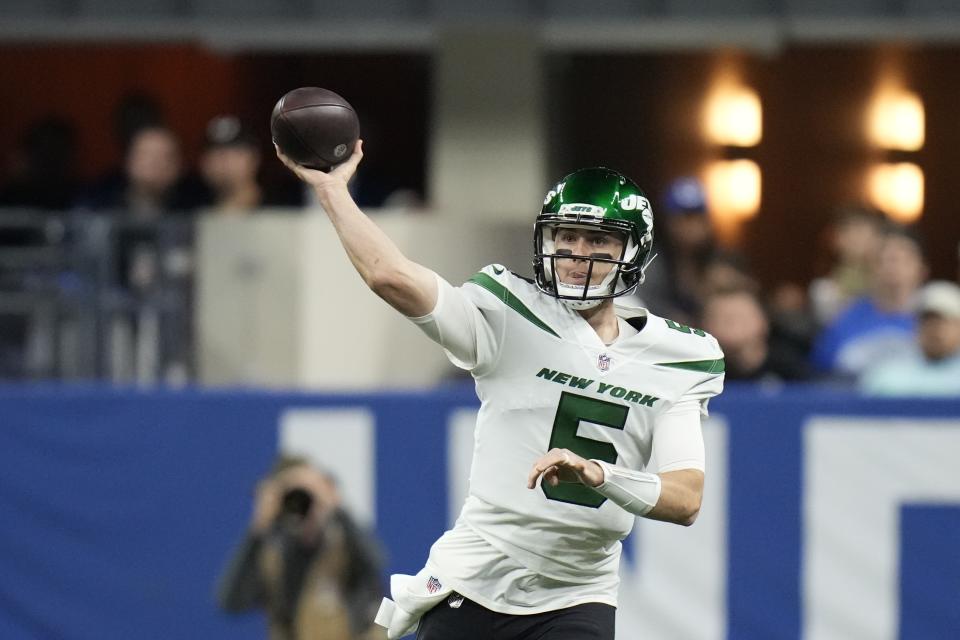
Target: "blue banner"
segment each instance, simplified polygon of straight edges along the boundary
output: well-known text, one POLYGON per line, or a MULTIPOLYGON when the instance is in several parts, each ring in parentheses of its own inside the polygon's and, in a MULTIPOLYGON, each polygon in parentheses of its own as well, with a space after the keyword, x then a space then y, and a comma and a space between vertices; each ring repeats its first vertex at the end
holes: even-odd
MULTIPOLYGON (((414 573, 421 567, 431 543, 449 526, 464 492, 472 416, 478 405, 471 387, 409 393, 330 395, 202 391, 146 391, 67 387, 11 387, 0 389, 0 638, 263 638, 266 630, 262 615, 233 617, 218 611, 213 596, 216 579, 249 521, 254 487, 280 448, 314 455, 337 473, 349 506, 374 528, 388 551, 388 572, 414 573)), ((878 638, 956 637, 960 524, 960 400, 880 401, 801 388, 773 394, 733 387, 713 403, 708 429, 708 493, 700 521, 689 529, 643 521, 628 541, 622 595, 642 619, 621 607, 620 637, 658 637, 763 639, 811 637, 878 638), (680 620, 663 593, 685 592, 704 613, 694 622, 680 620), (717 550, 697 559, 697 549, 717 550)))

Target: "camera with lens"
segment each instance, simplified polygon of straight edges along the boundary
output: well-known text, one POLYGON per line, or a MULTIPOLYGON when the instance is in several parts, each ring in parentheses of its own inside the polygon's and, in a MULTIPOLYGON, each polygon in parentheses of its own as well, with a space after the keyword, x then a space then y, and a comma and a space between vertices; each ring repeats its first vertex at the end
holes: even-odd
POLYGON ((280 517, 294 520, 301 520, 305 518, 313 505, 314 499, 313 495, 305 489, 297 487, 289 490, 283 494, 281 502, 280 517))

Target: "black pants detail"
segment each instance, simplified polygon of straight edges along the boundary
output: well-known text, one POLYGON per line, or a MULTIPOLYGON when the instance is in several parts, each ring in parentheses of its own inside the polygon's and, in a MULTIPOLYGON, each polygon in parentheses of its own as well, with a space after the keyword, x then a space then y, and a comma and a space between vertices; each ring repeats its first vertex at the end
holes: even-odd
POLYGON ((464 597, 458 607, 452 606, 462 597, 455 593, 428 612, 421 618, 416 640, 613 640, 615 635, 615 608, 607 604, 588 603, 568 608, 533 615, 509 615, 491 611, 464 597))

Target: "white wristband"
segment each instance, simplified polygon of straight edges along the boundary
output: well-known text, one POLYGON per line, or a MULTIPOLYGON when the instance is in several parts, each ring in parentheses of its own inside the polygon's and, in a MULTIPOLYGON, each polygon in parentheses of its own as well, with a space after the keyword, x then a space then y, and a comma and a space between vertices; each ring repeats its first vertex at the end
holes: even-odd
POLYGON ((639 516, 643 516, 653 509, 659 499, 661 491, 661 479, 657 474, 635 471, 612 465, 604 461, 593 459, 603 470, 604 482, 600 485, 593 488, 600 494, 629 512, 639 516))

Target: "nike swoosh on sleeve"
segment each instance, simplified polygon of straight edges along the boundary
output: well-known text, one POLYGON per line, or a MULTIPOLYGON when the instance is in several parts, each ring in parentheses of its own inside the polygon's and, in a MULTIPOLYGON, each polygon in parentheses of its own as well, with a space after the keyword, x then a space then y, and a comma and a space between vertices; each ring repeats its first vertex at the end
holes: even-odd
POLYGON ((718 359, 694 361, 670 362, 656 363, 655 366, 660 366, 706 373, 712 374, 725 373, 725 362, 723 358, 718 359))

